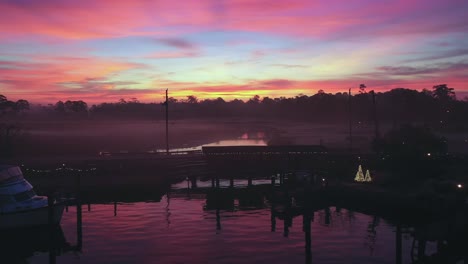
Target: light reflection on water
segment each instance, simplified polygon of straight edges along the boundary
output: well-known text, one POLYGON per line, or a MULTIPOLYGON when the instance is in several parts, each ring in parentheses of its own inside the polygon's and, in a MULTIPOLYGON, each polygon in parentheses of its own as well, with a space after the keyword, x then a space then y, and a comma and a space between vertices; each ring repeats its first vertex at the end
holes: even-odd
MULTIPOLYGON (((164 196, 160 202, 143 202, 119 204, 114 217, 114 204, 92 204, 90 212, 83 204, 83 246, 82 253, 65 253, 57 258, 57 263, 305 263, 305 244, 302 216, 294 217, 287 238, 283 232, 283 221, 275 217, 276 229, 273 233, 270 208, 242 210, 238 208, 229 211, 221 210, 217 219, 216 210, 204 210, 206 200, 201 198, 197 199, 186 197, 164 196)), ((395 227, 380 219, 371 216, 342 209, 330 208, 330 217, 328 221, 326 210, 315 212, 312 224, 312 263, 395 263, 395 227)), ((64 231, 67 241, 73 244, 76 240, 76 207, 70 207, 68 212, 64 213, 61 225, 64 231)), ((403 236, 403 263, 410 263, 409 252, 412 240, 407 236, 403 236)), ((47 253, 32 256, 31 263, 48 263, 47 253)))
MULTIPOLYGON (((266 146, 268 142, 264 139, 258 138, 260 139, 251 139, 240 137, 242 138, 236 139, 222 140, 218 141, 193 147, 182 148, 178 148, 170 149, 171 152, 175 152, 196 151, 201 151, 203 146, 266 146)), ((164 152, 167 150, 163 149, 158 149, 157 152, 164 152)))
MULTIPOLYGON (((233 179, 234 187, 247 187, 248 185, 248 180, 246 179, 233 179)), ((198 188, 202 188, 211 187, 213 182, 209 181, 197 180, 196 184, 198 188)), ((271 183, 271 179, 253 179, 252 181, 252 185, 260 185, 269 184, 271 183)), ((172 189, 186 189, 188 183, 183 181, 172 185, 172 189)), ((226 179, 219 179, 219 185, 221 188, 230 186, 230 180, 226 179)))

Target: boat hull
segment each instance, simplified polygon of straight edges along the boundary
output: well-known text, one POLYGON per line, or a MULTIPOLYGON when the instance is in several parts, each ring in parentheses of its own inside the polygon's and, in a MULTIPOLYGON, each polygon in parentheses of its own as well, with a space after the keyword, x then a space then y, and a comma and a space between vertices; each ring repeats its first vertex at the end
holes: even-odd
MULTIPOLYGON (((23 211, 8 213, 4 213, 0 214, 0 229, 7 229, 29 227, 46 225, 49 224, 49 206, 23 211)), ((64 208, 64 204, 55 204, 53 210, 53 224, 59 224, 61 220, 64 208)))

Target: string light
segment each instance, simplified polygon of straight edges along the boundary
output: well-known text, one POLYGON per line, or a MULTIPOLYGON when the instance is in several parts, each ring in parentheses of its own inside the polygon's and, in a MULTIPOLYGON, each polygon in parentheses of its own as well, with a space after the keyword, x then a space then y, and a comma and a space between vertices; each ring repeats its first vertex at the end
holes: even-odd
POLYGON ((61 167, 54 169, 41 170, 37 169, 33 169, 25 168, 26 167, 22 164, 21 166, 24 171, 29 172, 31 171, 37 173, 50 173, 55 171, 59 171, 76 172, 92 172, 97 170, 97 168, 82 169, 70 168, 65 167, 61 167))

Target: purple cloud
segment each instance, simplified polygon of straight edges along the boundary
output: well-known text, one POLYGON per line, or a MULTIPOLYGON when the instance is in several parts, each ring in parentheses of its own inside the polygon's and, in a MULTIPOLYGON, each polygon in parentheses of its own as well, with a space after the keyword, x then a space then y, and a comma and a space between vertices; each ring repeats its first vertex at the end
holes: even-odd
POLYGON ((181 49, 194 49, 198 47, 195 44, 183 39, 179 38, 163 38, 161 39, 156 39, 156 41, 170 47, 181 49))

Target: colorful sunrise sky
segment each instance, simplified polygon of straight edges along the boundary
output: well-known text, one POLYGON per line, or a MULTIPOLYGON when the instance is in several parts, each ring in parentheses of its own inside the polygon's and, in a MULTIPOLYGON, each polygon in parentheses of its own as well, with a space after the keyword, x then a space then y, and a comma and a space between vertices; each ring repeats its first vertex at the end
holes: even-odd
POLYGON ((113 0, 0 0, 0 93, 13 100, 21 98, 41 103, 81 99, 91 103, 114 102, 121 98, 135 98, 145 102, 162 101, 164 88, 169 88, 171 95, 177 98, 193 95, 202 98, 248 99, 255 95, 274 97, 316 94, 319 89, 333 93, 353 88, 356 92, 360 83, 378 91, 401 87, 421 90, 443 82, 455 88, 458 95, 468 91, 468 0, 323 0, 256 1, 238 0, 189 0, 185 1, 113 0))

